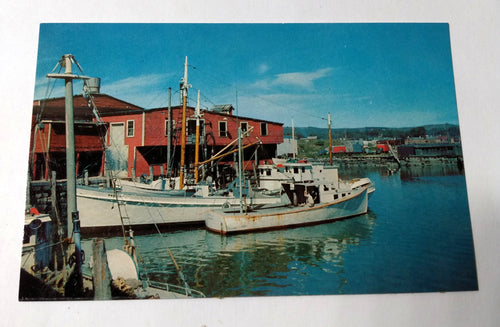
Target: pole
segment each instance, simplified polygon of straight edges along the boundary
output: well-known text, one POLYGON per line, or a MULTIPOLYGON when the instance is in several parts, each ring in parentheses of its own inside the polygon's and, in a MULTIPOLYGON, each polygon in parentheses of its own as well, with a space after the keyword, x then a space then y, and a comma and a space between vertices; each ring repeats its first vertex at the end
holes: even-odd
POLYGON ((75 290, 83 289, 83 282, 81 272, 81 251, 80 224, 79 215, 77 210, 76 187, 76 174, 75 151, 74 121, 73 98, 73 78, 71 66, 72 55, 63 55, 62 62, 65 68, 65 91, 66 147, 66 164, 67 186, 67 206, 68 228, 68 237, 72 232, 75 246, 75 271, 78 285, 75 290))
POLYGON ((103 239, 92 239, 92 245, 93 261, 92 270, 94 289, 94 300, 112 300, 111 286, 111 282, 112 278, 109 268, 107 260, 107 256, 106 252, 105 243, 103 239))
POLYGON ((65 74, 48 74, 47 77, 52 78, 59 78, 65 80, 65 98, 66 140, 66 164, 67 186, 67 222, 68 232, 67 236, 70 237, 72 233, 75 246, 75 274, 76 282, 74 291, 76 296, 79 296, 83 290, 83 283, 81 271, 81 242, 79 214, 77 210, 76 187, 76 173, 75 150, 74 121, 73 98, 73 79, 90 79, 86 76, 76 75, 72 74, 72 62, 75 58, 70 54, 65 54, 60 61, 61 66, 65 68, 65 74))
POLYGON ((195 146, 195 161, 194 165, 195 173, 195 183, 198 183, 198 171, 199 151, 199 144, 200 124, 200 92, 198 89, 197 105, 195 114, 196 120, 196 125, 195 146))
POLYGON ((168 106, 167 135, 167 174, 168 178, 170 176, 171 156, 171 126, 172 128, 171 119, 172 118, 171 111, 171 87, 169 87, 168 92, 168 106))
POLYGON ((187 100, 188 78, 187 68, 188 66, 188 59, 186 55, 185 62, 185 66, 183 82, 182 86, 183 100, 182 118, 181 141, 181 147, 180 170, 180 178, 179 189, 183 189, 184 185, 185 158, 186 138, 186 112, 187 100))
POLYGON ((329 162, 331 166, 332 164, 332 144, 331 127, 331 121, 330 114, 328 114, 328 123, 329 141, 329 162))
POLYGON ((238 172, 239 186, 240 206, 240 213, 244 212, 243 211, 242 194, 242 180, 243 176, 242 169, 242 158, 243 150, 241 144, 241 140, 242 136, 241 131, 241 129, 238 125, 238 150, 239 148, 238 155, 238 172))
POLYGON ((292 119, 292 158, 295 159, 295 144, 294 127, 294 123, 292 119))

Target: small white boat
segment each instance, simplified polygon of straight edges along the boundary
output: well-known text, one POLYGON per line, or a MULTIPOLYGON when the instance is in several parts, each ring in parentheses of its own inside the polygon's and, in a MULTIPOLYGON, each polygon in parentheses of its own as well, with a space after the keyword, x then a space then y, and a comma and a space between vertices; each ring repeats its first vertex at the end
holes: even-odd
POLYGON ((273 206, 263 207, 253 210, 227 210, 222 209, 210 211, 207 215, 205 221, 206 228, 211 231, 222 234, 284 228, 303 225, 322 223, 354 216, 366 213, 368 209, 368 186, 344 190, 333 188, 331 184, 305 183, 284 183, 283 187, 292 204, 284 206, 273 206))

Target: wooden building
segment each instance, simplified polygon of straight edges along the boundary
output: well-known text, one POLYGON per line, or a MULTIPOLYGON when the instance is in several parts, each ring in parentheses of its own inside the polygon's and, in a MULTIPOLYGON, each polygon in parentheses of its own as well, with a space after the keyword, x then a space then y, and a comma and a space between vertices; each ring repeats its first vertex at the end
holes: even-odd
MULTIPOLYGON (((178 175, 179 171, 182 122, 182 106, 175 106, 170 108, 171 120, 168 116, 169 108, 161 108, 146 110, 141 114, 118 115, 103 118, 109 125, 108 142, 109 156, 108 160, 109 168, 125 177, 138 177, 142 175, 178 175), (168 162, 168 131, 169 121, 171 130, 170 162, 168 162)), ((238 126, 244 131, 251 130, 248 136, 242 139, 242 146, 256 144, 244 149, 244 157, 247 162, 246 169, 253 169, 253 165, 247 161, 270 159, 276 155, 277 144, 283 143, 283 128, 281 123, 259 120, 247 117, 238 117, 233 115, 233 107, 229 105, 216 106, 210 110, 201 110, 200 127, 199 154, 200 162, 206 161, 231 143, 237 145, 238 126)), ((192 169, 194 164, 196 119, 194 116, 195 108, 187 106, 186 111, 186 149, 185 164, 192 169)), ((234 166, 234 155, 221 157, 218 163, 234 166)))
MULTIPOLYGON (((93 107, 98 108, 98 115, 103 118, 110 115, 119 115, 125 112, 143 112, 142 108, 107 95, 93 94, 93 101, 80 95, 73 96, 75 131, 75 152, 77 176, 87 170, 91 176, 103 176, 105 167, 105 141, 109 124, 102 119, 98 121, 94 112, 93 107)), ((30 144, 30 179, 35 180, 48 179, 51 171, 55 171, 58 178, 66 178, 66 166, 65 162, 66 152, 65 109, 65 99, 65 97, 42 100, 34 100, 33 105, 30 144)))
MULTIPOLYGON (((180 169, 180 157, 182 114, 182 105, 169 108, 144 109, 108 95, 96 93, 91 100, 79 95, 74 96, 75 130, 75 140, 77 167, 77 175, 87 170, 90 176, 102 176, 107 170, 122 178, 135 178, 145 175, 177 175, 180 169), (169 122, 171 127, 170 157, 167 155, 169 146, 168 130, 169 122)), ((231 144, 237 145, 237 131, 238 125, 244 131, 250 131, 248 136, 242 139, 242 145, 249 145, 244 151, 245 169, 252 169, 255 162, 272 158, 276 155, 277 144, 283 143, 283 124, 246 117, 238 117, 233 114, 234 108, 230 105, 220 105, 208 110, 201 110, 199 150, 199 162, 204 161, 231 144)), ((48 179, 48 171, 55 170, 62 179, 65 175, 64 161, 65 155, 65 147, 64 98, 41 100, 34 101, 31 140, 32 157, 31 174, 32 179, 48 179)), ((196 120, 193 107, 187 106, 186 111, 186 167, 193 168, 195 147, 195 136, 196 120)), ((216 169, 234 165, 235 154, 219 158, 218 164, 204 165, 203 169, 216 169)))

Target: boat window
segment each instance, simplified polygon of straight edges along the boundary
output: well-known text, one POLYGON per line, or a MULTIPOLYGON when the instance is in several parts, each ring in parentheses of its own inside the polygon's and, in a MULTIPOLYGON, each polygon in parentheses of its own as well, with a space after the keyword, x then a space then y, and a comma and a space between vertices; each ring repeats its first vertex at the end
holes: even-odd
POLYGON ((338 194, 334 194, 334 200, 338 199, 338 194))
POLYGON ((261 122, 260 126, 261 128, 261 135, 263 136, 267 136, 268 134, 268 132, 267 123, 261 122))
POLYGON ((266 175, 269 176, 271 175, 271 170, 269 169, 266 170, 266 175))
POLYGON ((134 120, 128 120, 127 123, 127 137, 133 137, 134 135, 134 120))
POLYGON ((219 121, 219 137, 226 137, 228 136, 227 129, 227 122, 225 121, 219 121))
POLYGON ((294 167, 294 172, 296 175, 299 171, 297 167, 294 167))
POLYGON ((305 170, 305 167, 302 167, 302 171, 304 174, 305 170))

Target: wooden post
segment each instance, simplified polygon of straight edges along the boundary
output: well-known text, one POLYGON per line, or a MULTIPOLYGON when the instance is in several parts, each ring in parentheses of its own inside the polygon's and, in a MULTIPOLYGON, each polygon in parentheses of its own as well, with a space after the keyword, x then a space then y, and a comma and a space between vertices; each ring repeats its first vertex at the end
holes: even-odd
POLYGON ((92 272, 93 278, 94 296, 94 300, 108 300, 112 298, 111 293, 111 273, 108 266, 107 257, 104 240, 102 239, 93 239, 92 246, 93 244, 93 257, 92 272))

